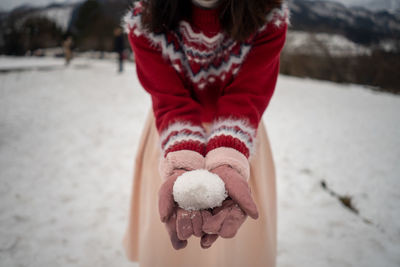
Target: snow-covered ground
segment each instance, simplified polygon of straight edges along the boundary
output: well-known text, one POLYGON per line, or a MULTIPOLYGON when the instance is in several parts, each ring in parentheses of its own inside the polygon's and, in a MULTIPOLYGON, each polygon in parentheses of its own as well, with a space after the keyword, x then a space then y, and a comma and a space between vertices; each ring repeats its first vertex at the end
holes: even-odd
MULTIPOLYGON (((145 117, 150 107, 150 100, 137 81, 134 68, 130 62, 122 76, 116 73, 116 62, 80 59, 67 68, 63 68, 63 60, 51 60, 50 64, 58 66, 54 71, 35 70, 20 72, 16 71, 0 74, 0 266, 83 266, 138 266, 127 261, 123 254, 121 240, 126 226, 134 156, 145 117)), ((344 266, 383 267, 400 266, 400 97, 383 93, 377 93, 357 85, 339 85, 334 83, 280 76, 276 92, 264 118, 269 133, 276 162, 279 199, 279 232, 278 267, 314 266, 319 267, 344 266), (338 194, 351 196, 359 214, 354 214, 320 186, 322 180, 338 194)), ((0 66, 26 64, 27 60, 0 58, 0 66)), ((28 62, 42 66, 47 59, 36 59, 28 62)))
POLYGON ((55 70, 63 67, 63 62, 58 58, 48 57, 44 57, 39 59, 34 57, 18 57, 4 56, 0 56, 0 71, 4 72, 9 71, 25 70, 27 69, 36 70, 44 68, 45 69, 55 70))

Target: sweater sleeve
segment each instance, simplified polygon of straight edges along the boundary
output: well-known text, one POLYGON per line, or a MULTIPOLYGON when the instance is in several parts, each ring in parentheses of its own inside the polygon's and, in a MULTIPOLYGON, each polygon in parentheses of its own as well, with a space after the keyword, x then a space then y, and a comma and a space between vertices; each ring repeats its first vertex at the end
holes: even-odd
POLYGON ((209 135, 206 150, 207 153, 219 147, 226 147, 235 149, 248 158, 252 154, 257 128, 263 114, 269 103, 275 88, 279 71, 279 56, 285 41, 288 24, 288 17, 283 15, 266 24, 257 34, 254 38, 253 44, 250 51, 233 81, 223 89, 223 95, 219 97, 217 104, 217 111, 210 136, 209 135))
POLYGON ((205 131, 202 126, 200 118, 201 110, 201 105, 192 98, 189 90, 185 88, 181 79, 171 64, 162 54, 160 47, 156 44, 152 42, 152 38, 138 26, 141 23, 138 21, 139 17, 134 11, 130 16, 130 20, 127 24, 128 38, 135 56, 137 76, 140 82, 143 87, 151 96, 156 125, 160 135, 160 145, 165 157, 170 152, 182 150, 192 150, 204 155, 205 151, 205 131))

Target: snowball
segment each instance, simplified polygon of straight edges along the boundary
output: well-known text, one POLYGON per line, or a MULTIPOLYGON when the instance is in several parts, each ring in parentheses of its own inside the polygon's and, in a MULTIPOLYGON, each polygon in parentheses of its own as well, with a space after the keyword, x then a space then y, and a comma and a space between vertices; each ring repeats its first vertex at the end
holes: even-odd
POLYGON ((221 206, 223 201, 227 196, 224 183, 219 176, 204 169, 200 169, 183 173, 182 175, 177 178, 173 187, 173 193, 174 199, 180 207, 186 210, 196 210, 212 208, 221 206))

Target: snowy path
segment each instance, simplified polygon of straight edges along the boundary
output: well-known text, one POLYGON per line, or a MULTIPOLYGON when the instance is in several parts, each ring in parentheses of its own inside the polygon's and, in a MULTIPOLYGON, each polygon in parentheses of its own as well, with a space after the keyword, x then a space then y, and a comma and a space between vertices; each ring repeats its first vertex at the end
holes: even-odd
MULTIPOLYGON (((31 71, 0 74, 0 266, 137 266, 126 261, 122 252, 121 241, 127 219, 134 154, 145 117, 150 107, 150 100, 140 87, 134 73, 134 67, 130 64, 124 74, 116 75, 114 62, 78 59, 69 69, 61 68, 51 72, 31 71)), ((330 83, 281 76, 275 95, 265 117, 277 165, 279 201, 279 238, 278 267, 318 266, 386 266, 400 266, 400 118, 400 97, 368 91, 358 86, 344 86, 330 83), (373 224, 367 224, 358 216, 342 206, 340 202, 323 190, 320 184, 323 179, 337 193, 351 196, 362 217, 371 220, 373 224)), ((0 65, 29 66, 26 60, 0 58, 0 65)), ((42 59, 36 59, 31 64, 46 66, 42 59)))

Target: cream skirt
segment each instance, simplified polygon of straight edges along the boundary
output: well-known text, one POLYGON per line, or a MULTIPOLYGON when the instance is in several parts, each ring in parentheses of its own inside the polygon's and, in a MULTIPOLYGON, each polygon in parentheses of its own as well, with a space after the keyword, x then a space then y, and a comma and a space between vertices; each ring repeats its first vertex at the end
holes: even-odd
POLYGON ((274 164, 267 134, 263 122, 259 125, 255 147, 256 151, 250 160, 251 170, 250 184, 253 196, 259 211, 259 218, 255 221, 249 217, 243 224, 234 238, 230 239, 218 238, 210 249, 201 249, 200 244, 200 239, 193 236, 189 239, 187 247, 178 251, 174 250, 170 242, 169 237, 164 225, 159 219, 158 208, 158 191, 162 181, 158 172, 158 167, 160 155, 159 136, 155 126, 154 115, 150 112, 143 130, 136 158, 129 221, 128 227, 124 241, 125 250, 130 261, 138 261, 141 267, 257 267, 275 267, 276 251, 276 192, 274 164))

